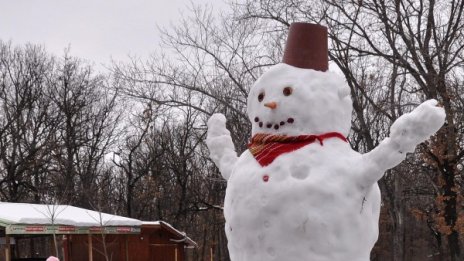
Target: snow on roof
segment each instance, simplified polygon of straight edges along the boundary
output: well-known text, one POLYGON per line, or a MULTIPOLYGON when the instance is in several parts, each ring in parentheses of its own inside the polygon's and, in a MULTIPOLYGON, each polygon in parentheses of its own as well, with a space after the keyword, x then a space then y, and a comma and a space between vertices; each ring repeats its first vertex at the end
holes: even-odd
POLYGON ((0 223, 9 224, 37 224, 50 225, 52 224, 84 227, 101 226, 139 226, 143 223, 138 220, 99 212, 71 206, 67 205, 51 205, 0 202, 0 223))
POLYGON ((170 224, 166 222, 162 221, 142 221, 142 226, 160 226, 166 228, 166 229, 171 231, 173 233, 183 238, 179 240, 176 240, 172 239, 170 240, 178 243, 181 242, 185 242, 189 245, 193 247, 195 247, 197 246, 196 242, 187 236, 185 232, 180 231, 175 228, 170 224))

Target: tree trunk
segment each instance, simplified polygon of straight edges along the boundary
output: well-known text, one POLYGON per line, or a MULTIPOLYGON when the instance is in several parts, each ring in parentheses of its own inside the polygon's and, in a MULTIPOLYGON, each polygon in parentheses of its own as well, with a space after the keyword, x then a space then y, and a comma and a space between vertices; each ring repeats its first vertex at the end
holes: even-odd
POLYGON ((393 261, 406 260, 405 255, 404 248, 405 242, 404 219, 404 204, 402 194, 402 190, 401 181, 399 177, 395 174, 393 185, 393 206, 391 210, 394 224, 393 243, 393 261))
POLYGON ((457 219, 456 201, 457 195, 455 188, 454 172, 449 164, 446 164, 444 170, 444 175, 445 181, 444 188, 444 202, 445 206, 444 210, 444 214, 446 225, 451 229, 451 233, 447 235, 448 246, 450 253, 451 260, 454 261, 460 260, 460 254, 459 235, 455 227, 457 219))

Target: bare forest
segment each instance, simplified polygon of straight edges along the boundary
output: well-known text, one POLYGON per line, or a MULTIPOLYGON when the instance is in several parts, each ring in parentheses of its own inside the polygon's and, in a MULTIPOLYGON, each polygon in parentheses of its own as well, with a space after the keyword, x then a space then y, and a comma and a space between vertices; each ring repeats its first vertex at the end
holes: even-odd
POLYGON ((382 212, 380 220, 380 236, 370 260, 420 260, 455 261, 464 259, 464 136, 464 0, 437 1, 433 0, 351 0, 347 1, 329 0, 304 1, 300 0, 245 0, 230 3, 227 12, 217 13, 207 6, 191 5, 184 19, 167 28, 161 28, 162 46, 152 46, 154 55, 106 65, 107 71, 97 71, 92 64, 66 52, 61 56, 50 55, 45 46, 21 45, 0 40, 0 201, 69 204, 144 220, 163 220, 186 232, 199 246, 190 252, 189 260, 229 260, 222 208, 226 184, 209 158, 205 143, 206 121, 213 112, 225 113, 238 154, 244 151, 250 138, 250 124, 246 112, 246 101, 249 88, 267 67, 280 62, 289 24, 294 21, 319 23, 329 27, 329 47, 330 69, 344 75, 351 90, 354 109, 349 141, 354 149, 361 152, 370 151, 386 136, 393 121, 425 100, 433 98, 439 100, 447 115, 445 126, 397 167, 388 171, 379 182, 382 192, 382 212))

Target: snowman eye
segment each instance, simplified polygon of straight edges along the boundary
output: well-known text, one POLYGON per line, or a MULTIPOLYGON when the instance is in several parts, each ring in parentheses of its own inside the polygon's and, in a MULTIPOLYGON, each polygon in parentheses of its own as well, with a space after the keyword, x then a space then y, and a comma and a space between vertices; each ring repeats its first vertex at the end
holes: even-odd
POLYGON ((264 92, 261 92, 258 96, 258 101, 261 102, 264 98, 264 92))
POLYGON ((283 94, 286 96, 288 96, 292 94, 293 90, 291 87, 285 87, 283 90, 283 94))

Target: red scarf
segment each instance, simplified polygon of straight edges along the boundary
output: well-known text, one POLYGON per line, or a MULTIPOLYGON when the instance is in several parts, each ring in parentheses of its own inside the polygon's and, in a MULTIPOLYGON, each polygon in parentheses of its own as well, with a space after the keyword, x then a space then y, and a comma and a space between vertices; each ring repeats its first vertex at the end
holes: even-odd
POLYGON ((252 137, 251 141, 248 145, 249 150, 262 167, 266 166, 273 162, 274 159, 284 153, 294 151, 303 147, 304 146, 319 140, 320 145, 323 146, 323 140, 331 138, 338 138, 346 142, 348 141, 343 135, 337 132, 330 132, 319 135, 310 135, 288 136, 283 135, 261 134, 257 134, 252 137))

